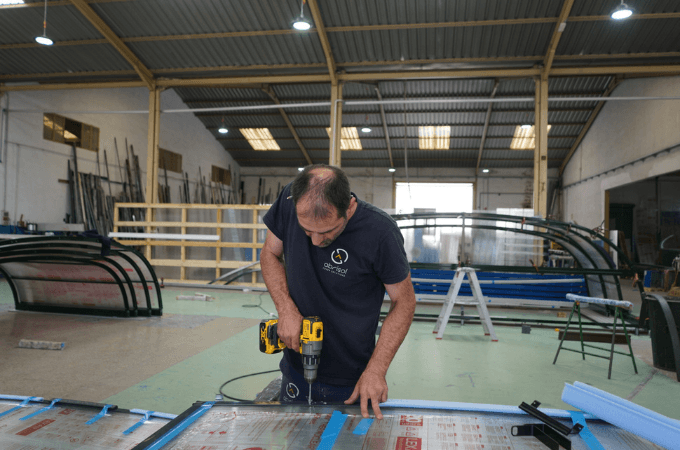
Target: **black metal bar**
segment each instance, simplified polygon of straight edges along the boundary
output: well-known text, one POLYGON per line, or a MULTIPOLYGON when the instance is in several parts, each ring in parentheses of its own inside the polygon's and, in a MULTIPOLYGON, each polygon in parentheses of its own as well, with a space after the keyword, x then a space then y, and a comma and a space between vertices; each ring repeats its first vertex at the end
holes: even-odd
POLYGON ((530 406, 523 401, 519 406, 519 408, 531 416, 539 420, 561 434, 566 436, 573 432, 578 433, 583 427, 578 424, 571 428, 561 423, 555 419, 545 414, 536 408, 540 407, 540 402, 534 401, 530 406))
POLYGON ((647 294, 659 302, 668 326, 675 361, 675 365, 677 377, 677 381, 680 382, 680 340, 678 336, 676 324, 671 310, 666 300, 661 295, 655 294, 647 294))

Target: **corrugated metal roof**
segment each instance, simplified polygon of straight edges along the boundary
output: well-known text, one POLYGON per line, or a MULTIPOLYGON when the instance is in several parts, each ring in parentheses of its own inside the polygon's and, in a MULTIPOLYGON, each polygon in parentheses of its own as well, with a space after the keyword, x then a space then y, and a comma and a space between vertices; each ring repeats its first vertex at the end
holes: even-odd
MULTIPOLYGON (((298 16, 300 4, 297 0, 251 0, 247 1, 233 0, 204 0, 196 1, 174 0, 143 0, 145 1, 92 3, 92 8, 105 19, 114 31, 121 37, 154 36, 161 36, 177 34, 193 34, 235 31, 248 31, 289 29, 292 18, 298 16)), ((306 14, 310 14, 307 7, 306 14)))
MULTIPOLYGON (((337 69, 353 73, 404 70, 498 68, 498 75, 480 79, 445 78, 344 83, 343 126, 371 126, 371 133, 360 135, 365 151, 343 153, 343 166, 386 167, 389 163, 380 108, 376 105, 351 105, 352 99, 377 99, 376 85, 385 100, 414 99, 489 98, 496 78, 500 79, 496 97, 507 101, 493 104, 482 163, 485 167, 532 167, 534 153, 507 150, 517 125, 534 122, 534 81, 532 77, 504 79, 504 68, 531 67, 543 59, 564 0, 318 0, 337 69), (411 28, 384 30, 338 30, 343 27, 413 24, 411 28), (535 23, 513 24, 479 23, 508 19, 540 19, 535 23), (458 61, 462 58, 482 58, 474 61, 458 61), (528 97, 528 101, 516 102, 517 97, 528 97)), ((291 20, 299 14, 299 0, 148 0, 91 2, 90 6, 156 76, 171 78, 222 77, 291 74, 328 74, 326 61, 317 30, 304 33, 290 31, 291 20), (258 36, 200 37, 203 33, 265 32, 258 36)), ((35 74, 19 80, 77 81, 83 78, 70 78, 68 72, 87 72, 87 79, 100 80, 137 78, 131 66, 110 44, 59 44, 63 41, 104 39, 73 4, 49 5, 47 34, 58 42, 53 48, 36 47, 32 38, 41 32, 42 7, 0 8, 0 80, 12 82, 20 74, 35 74), (43 73, 63 73, 58 77, 44 77, 43 73)), ((404 127, 405 123, 411 167, 475 167, 488 104, 483 102, 392 104, 383 105, 395 158, 403 164, 404 127), (418 151, 418 126, 451 125, 451 151, 418 151)), ((618 22, 604 18, 618 3, 613 0, 575 0, 570 16, 600 16, 586 21, 568 20, 553 66, 606 65, 651 62, 651 59, 593 59, 593 55, 617 53, 678 52, 680 29, 678 18, 650 18, 618 22), (564 55, 583 55, 583 60, 559 59, 564 55)), ((295 166, 305 161, 278 109, 199 113, 195 114, 242 165, 295 166), (268 128, 284 150, 277 152, 252 152, 237 130, 241 128, 268 128), (215 131, 222 122, 231 130, 226 138, 215 131)), ((598 101, 550 101, 549 167, 558 166, 591 114, 598 101)), ((273 101, 260 88, 184 87, 174 89, 190 108, 272 105, 273 101)), ((325 128, 330 125, 330 106, 287 108, 287 114, 316 162, 327 161, 329 140, 325 128)), ((549 77, 549 97, 600 97, 612 80, 612 76, 549 77)), ((268 84, 282 103, 330 101, 331 85, 327 83, 268 84)), ((631 4, 638 14, 680 13, 680 2, 673 0, 648 0, 631 4)), ((653 58, 660 64, 678 64, 679 57, 658 55, 653 58)), ((312 17, 307 4, 304 15, 312 17)))
MULTIPOLYGON (((11 44, 33 42, 34 37, 43 34, 43 19, 44 9, 36 7, 21 7, 19 8, 6 8, 0 9, 0 44, 11 44)), ((93 25, 72 5, 60 6, 48 6, 46 35, 56 42, 70 40, 101 39, 102 37, 93 25)))

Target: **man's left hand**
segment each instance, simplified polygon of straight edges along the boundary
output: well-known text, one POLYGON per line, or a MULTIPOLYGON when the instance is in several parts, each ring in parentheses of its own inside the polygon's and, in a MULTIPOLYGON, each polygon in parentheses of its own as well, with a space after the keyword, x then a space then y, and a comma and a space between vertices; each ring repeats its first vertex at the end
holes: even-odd
POLYGON ((354 404, 358 398, 360 398, 361 412, 364 418, 369 418, 368 405, 368 400, 371 399, 372 408, 377 419, 382 419, 383 417, 379 407, 379 403, 387 401, 388 397, 388 387, 384 375, 368 371, 364 371, 356 385, 352 394, 349 399, 344 402, 346 404, 354 404))

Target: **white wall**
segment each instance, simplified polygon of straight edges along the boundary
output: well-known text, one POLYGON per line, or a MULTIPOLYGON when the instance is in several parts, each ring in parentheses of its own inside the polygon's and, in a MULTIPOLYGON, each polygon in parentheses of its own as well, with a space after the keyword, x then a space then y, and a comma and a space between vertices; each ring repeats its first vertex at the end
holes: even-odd
MULTIPOLYGON (((680 170, 680 148, 655 156, 618 170, 593 178, 588 178, 654 153, 680 145, 680 100, 645 100, 641 101, 611 101, 604 106, 596 120, 565 169, 563 176, 565 219, 589 227, 597 227, 604 219, 604 194, 606 190, 667 173, 680 170)), ((680 96, 680 77, 627 79, 613 92, 612 97, 644 96, 680 96)))
MULTIPOLYGON (((393 202, 393 183, 411 181, 416 182, 475 182, 475 177, 470 175, 472 169, 410 169, 407 179, 404 169, 399 169, 392 175, 383 168, 343 168, 348 176, 352 190, 361 199, 383 209, 391 209, 393 202)), ((488 174, 480 174, 477 186, 477 209, 493 211, 497 208, 521 208, 526 197, 525 190, 533 185, 532 169, 492 169, 488 174)), ((264 179, 266 194, 271 187, 274 199, 278 186, 282 187, 291 182, 298 172, 296 168, 278 168, 244 167, 241 170, 247 204, 257 197, 259 179, 264 179)), ((549 175, 553 181, 558 173, 552 168, 549 175)))
MULTIPOLYGON (((125 138, 133 146, 140 163, 144 188, 146 180, 148 114, 105 114, 77 113, 73 111, 127 111, 134 110, 149 111, 149 94, 146 88, 123 89, 27 91, 6 93, 0 101, 3 109, 9 104, 8 134, 0 137, 8 139, 0 170, 0 197, 2 209, 10 212, 11 221, 15 222, 23 213, 25 221, 38 222, 62 222, 68 209, 68 185, 57 182, 67 178, 67 162, 71 157, 71 146, 45 140, 42 136, 42 118, 44 112, 53 112, 100 128, 100 150, 106 149, 111 179, 118 182, 120 178, 114 150, 114 138, 116 136, 121 163, 125 161, 125 138)), ((239 166, 192 113, 161 114, 160 147, 183 155, 183 169, 192 181, 198 180, 198 165, 208 179, 212 164, 226 168, 231 165, 232 173, 238 176, 239 166)), ((78 167, 81 172, 96 173, 96 153, 78 148, 78 167)), ((187 107, 173 90, 166 90, 161 95, 161 109, 183 109, 187 107)), ((168 172, 172 200, 178 202, 180 179, 178 174, 168 172)), ((104 176, 103 152, 100 152, 101 171, 104 176)), ((118 185, 112 185, 114 194, 121 189, 118 185)))

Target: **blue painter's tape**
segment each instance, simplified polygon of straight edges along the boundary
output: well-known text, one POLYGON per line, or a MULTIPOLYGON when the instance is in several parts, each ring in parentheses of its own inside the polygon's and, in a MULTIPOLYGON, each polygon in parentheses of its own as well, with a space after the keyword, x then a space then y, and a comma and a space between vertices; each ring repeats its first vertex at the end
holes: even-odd
POLYGON ((149 419, 150 415, 154 413, 153 411, 146 411, 143 418, 141 419, 136 423, 124 431, 123 432, 124 435, 127 435, 131 433, 141 426, 143 424, 149 419))
MULTIPOLYGON (((397 399, 388 401, 380 404, 380 407, 423 409, 439 409, 459 411, 496 413, 503 414, 518 414, 525 415, 526 413, 516 406, 454 402, 433 401, 413 400, 401 400, 397 399)), ((539 408, 539 410, 548 416, 562 418, 571 418, 569 411, 556 409, 544 408, 539 408)), ((598 419, 596 417, 586 413, 585 419, 598 419)))
POLYGON ((570 411, 572 421, 574 425, 579 424, 583 426, 583 429, 579 433, 579 435, 586 444, 591 450, 606 450, 592 433, 588 427, 585 419, 583 413, 575 411, 570 411))
POLYGON ((358 435, 366 435, 368 431, 374 420, 375 419, 362 419, 360 423, 356 426, 353 432, 353 434, 358 435))
POLYGON ((60 397, 59 399, 53 399, 49 406, 43 408, 28 415, 18 420, 22 420, 20 421, 26 420, 51 409, 55 407, 54 406, 57 402, 61 401, 60 397))
POLYGON ((11 413, 25 406, 31 401, 40 401, 43 399, 39 397, 27 397, 17 406, 7 411, 0 413, 0 417, 2 417, 11 413))
POLYGON ((206 402, 189 416, 175 426, 159 439, 146 448, 145 450, 157 450, 161 448, 166 444, 173 439, 208 411, 216 403, 213 401, 211 402, 206 402))
POLYGON ((348 416, 336 410, 333 413, 330 420, 323 433, 319 444, 316 450, 331 450, 348 416))
POLYGON ((94 423, 100 419, 105 416, 109 408, 113 406, 113 405, 108 404, 103 407, 103 408, 100 413, 93 417, 93 418, 86 422, 87 425, 90 425, 94 423))

